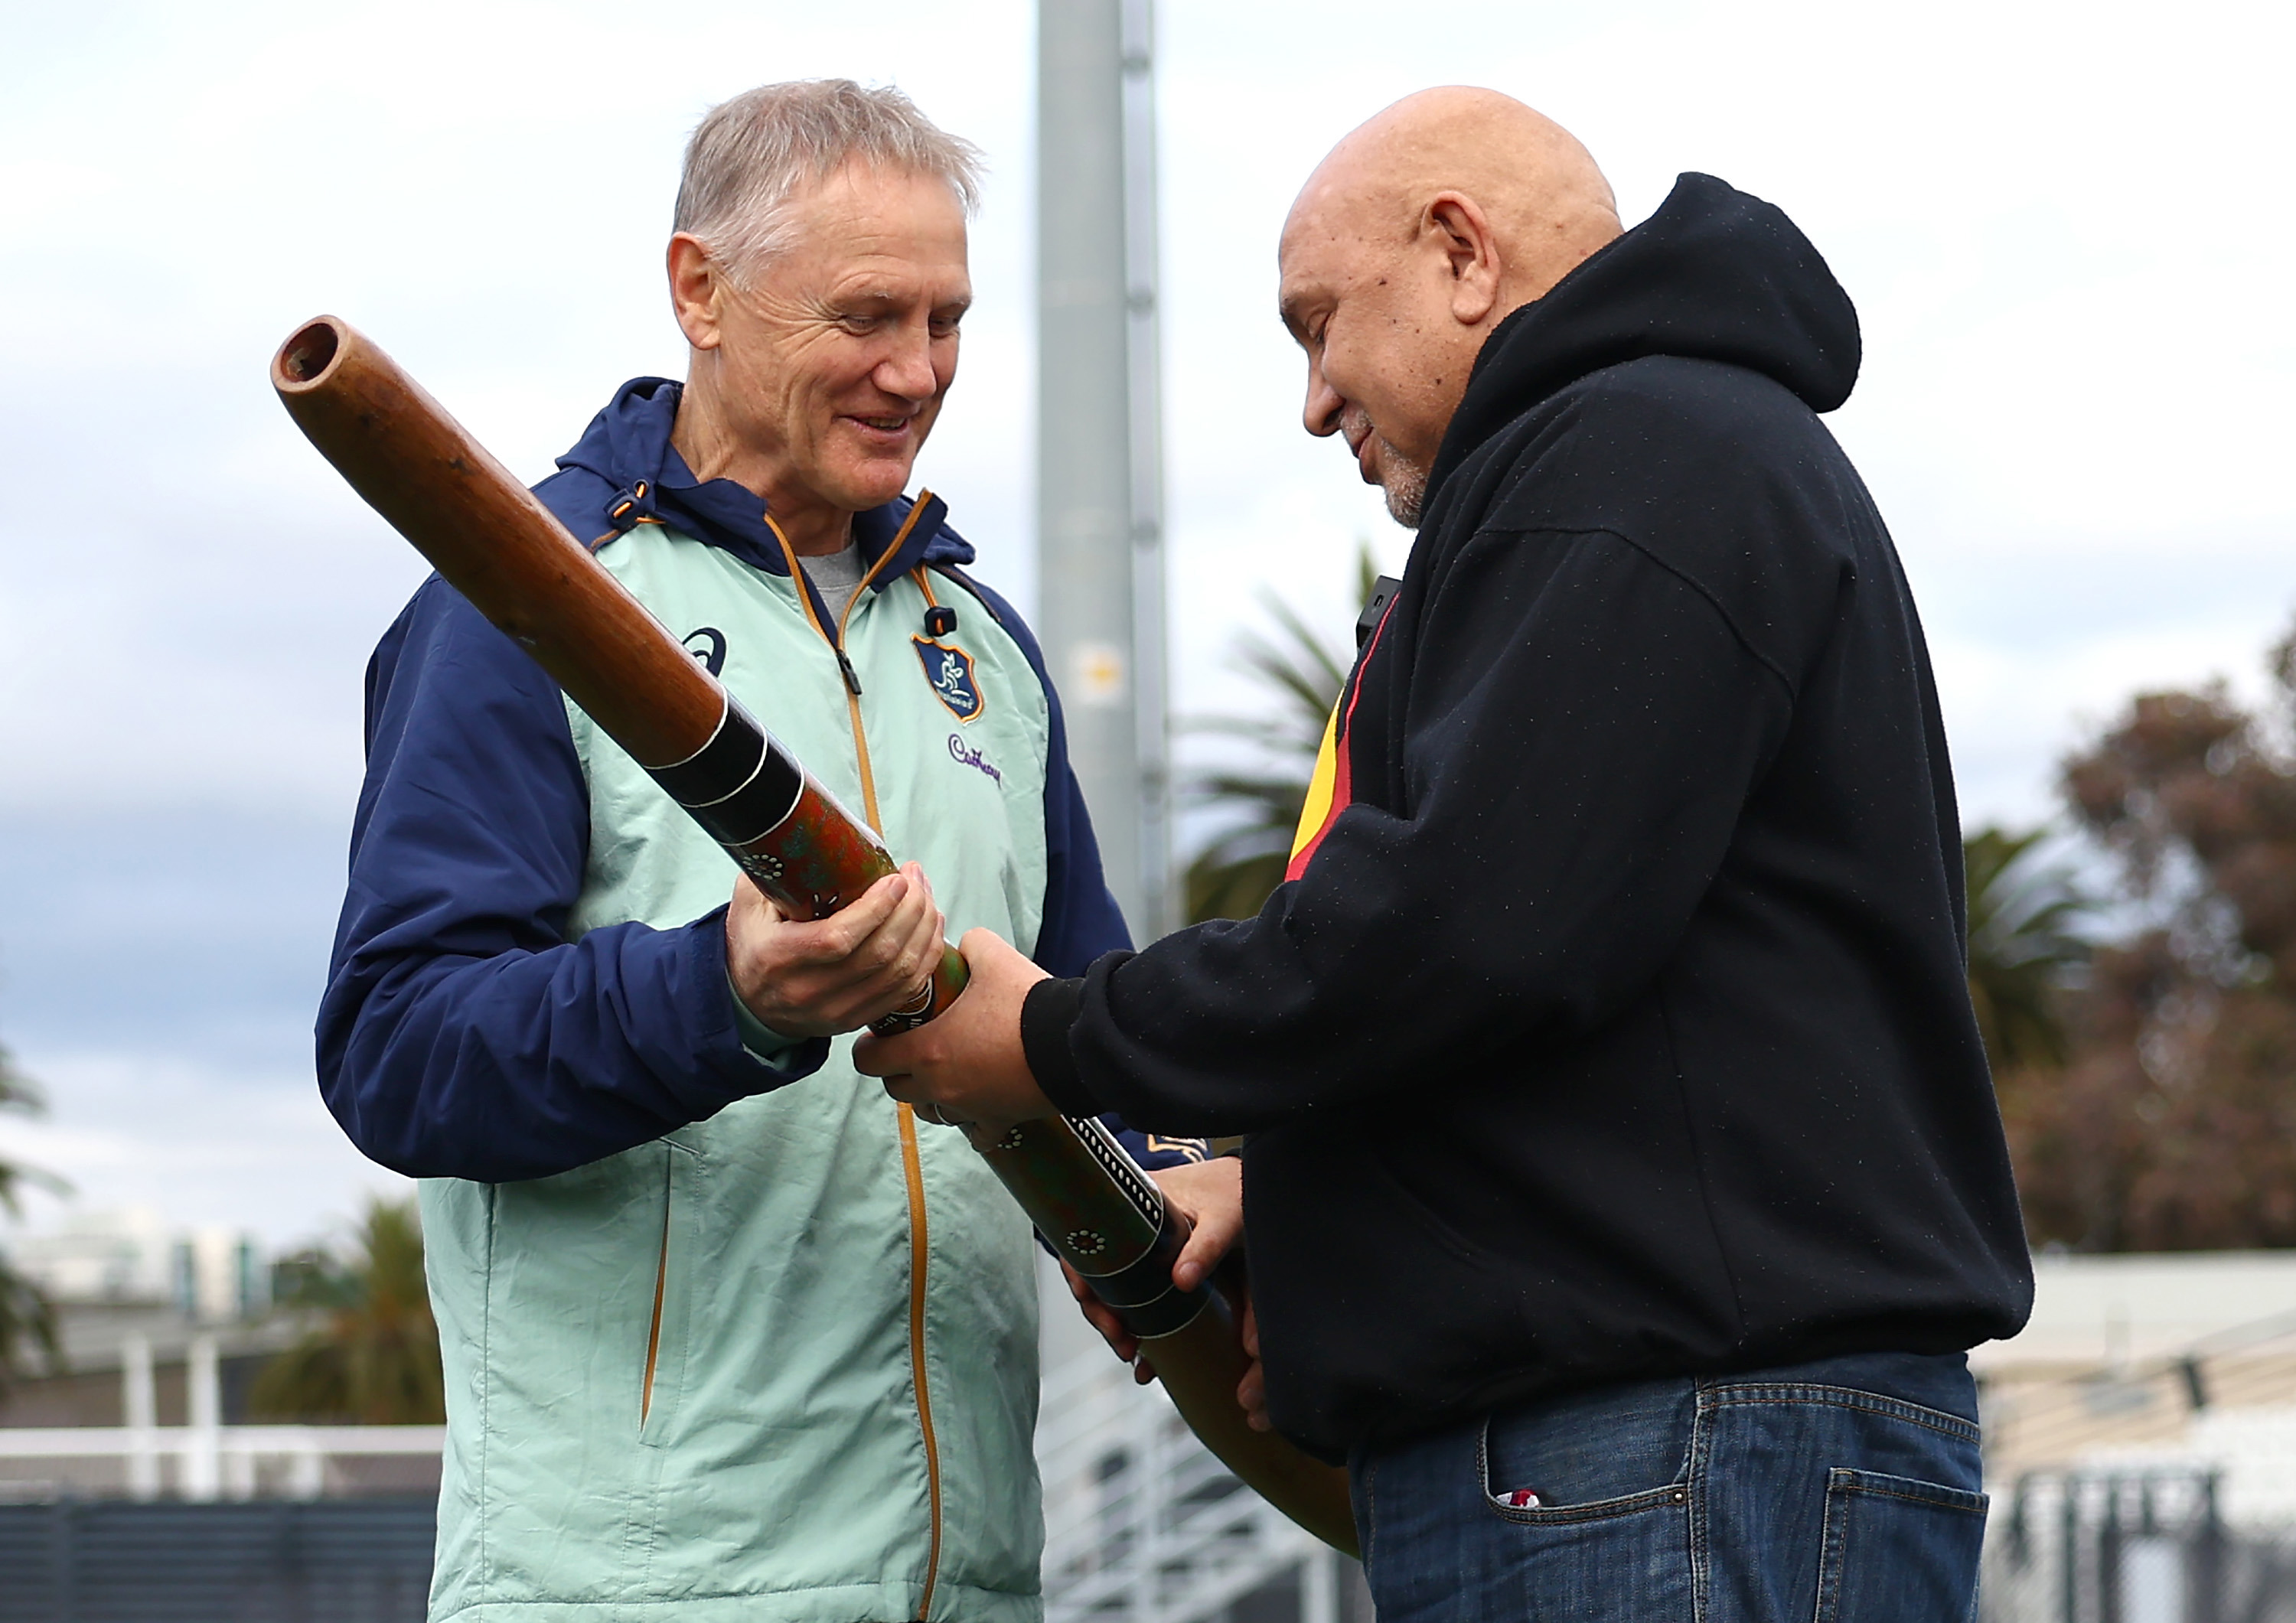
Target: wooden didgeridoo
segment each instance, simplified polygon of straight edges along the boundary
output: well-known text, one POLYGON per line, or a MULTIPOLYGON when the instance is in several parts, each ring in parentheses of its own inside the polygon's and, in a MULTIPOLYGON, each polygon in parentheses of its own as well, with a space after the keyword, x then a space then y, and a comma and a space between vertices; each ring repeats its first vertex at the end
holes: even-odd
MULTIPOLYGON (((879 836, 839 804, 545 508, 379 348, 341 320, 320 316, 296 330, 274 357, 271 380, 291 417, 346 480, 491 622, 513 639, 718 841, 783 912, 807 921, 835 912, 896 867, 879 836)), ((1234 1394, 1247 1365, 1227 1305, 1215 1290, 1177 1291, 1169 1275, 1186 1225, 1119 1143, 1097 1120, 1056 1117, 1005 1130, 964 1129, 1038 1231, 1142 1339, 1177 1410, 1205 1445, 1244 1482, 1308 1531, 1352 1555, 1357 1548, 1345 1474, 1246 1424, 1234 1394)), ((916 1003, 878 1023, 880 1032, 911 1029, 943 1012, 966 982, 964 958, 950 947, 916 1003)))

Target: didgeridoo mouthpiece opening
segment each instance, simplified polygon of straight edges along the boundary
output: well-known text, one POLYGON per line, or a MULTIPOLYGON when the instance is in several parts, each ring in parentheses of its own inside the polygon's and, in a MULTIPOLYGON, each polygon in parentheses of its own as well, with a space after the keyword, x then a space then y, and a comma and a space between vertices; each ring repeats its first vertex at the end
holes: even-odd
POLYGON ((337 318, 322 316, 304 324, 285 340, 275 357, 273 368, 275 385, 283 390, 308 388, 321 381, 337 359, 343 347, 344 326, 337 318))

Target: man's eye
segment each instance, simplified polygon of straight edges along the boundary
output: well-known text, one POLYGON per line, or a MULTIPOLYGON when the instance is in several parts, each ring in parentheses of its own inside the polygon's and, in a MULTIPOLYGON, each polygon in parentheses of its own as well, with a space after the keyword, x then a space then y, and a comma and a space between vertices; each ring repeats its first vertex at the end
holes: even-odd
POLYGON ((935 316, 929 323, 931 333, 936 338, 955 337, 960 330, 961 316, 935 316))
POLYGON ((849 313, 839 317, 840 324, 848 332, 859 335, 864 335, 875 332, 881 324, 882 318, 873 316, 854 313, 849 313))

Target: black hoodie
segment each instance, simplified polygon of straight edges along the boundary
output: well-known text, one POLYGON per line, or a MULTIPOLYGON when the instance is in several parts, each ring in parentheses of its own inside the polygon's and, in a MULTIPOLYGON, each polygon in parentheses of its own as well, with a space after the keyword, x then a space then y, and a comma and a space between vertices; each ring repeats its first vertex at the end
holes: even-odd
POLYGON ((1732 1371, 1857 1350, 1955 1351, 2020 1327, 2031 1280, 2005 1144, 1964 980, 1963 866, 1946 744, 1915 607, 1868 492, 1816 415, 1847 398, 1859 364, 1856 313, 1816 250, 1776 208, 1692 174, 1660 209, 1492 332, 1439 454, 1404 583, 1343 693, 1344 807, 1255 920, 1201 925, 1031 992, 1022 1032, 1039 1083, 1072 1113, 1115 1110, 1150 1131, 1250 1135, 1245 1159, 1248 1248, 1274 1417, 1283 1432, 1327 1458, 1540 1392, 1638 1376, 1732 1371))

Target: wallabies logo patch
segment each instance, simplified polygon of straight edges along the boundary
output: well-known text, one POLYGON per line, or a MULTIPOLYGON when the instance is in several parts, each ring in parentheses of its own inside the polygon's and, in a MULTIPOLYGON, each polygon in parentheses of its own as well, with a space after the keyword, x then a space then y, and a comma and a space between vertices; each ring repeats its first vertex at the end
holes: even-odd
POLYGON ((962 722, 969 723, 980 715, 984 701, 975 677, 973 657, 965 650, 919 636, 911 637, 928 681, 939 701, 962 722))

